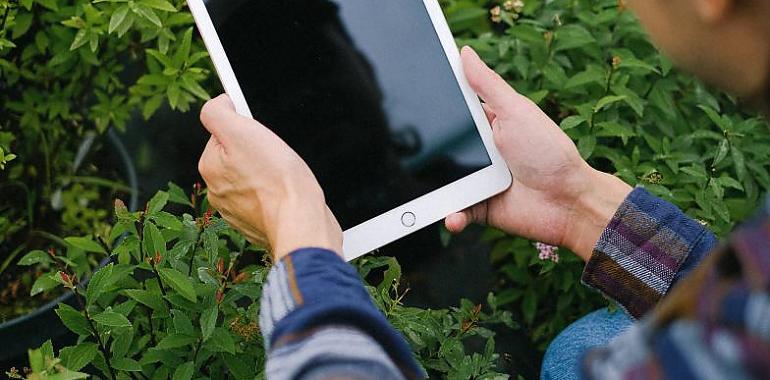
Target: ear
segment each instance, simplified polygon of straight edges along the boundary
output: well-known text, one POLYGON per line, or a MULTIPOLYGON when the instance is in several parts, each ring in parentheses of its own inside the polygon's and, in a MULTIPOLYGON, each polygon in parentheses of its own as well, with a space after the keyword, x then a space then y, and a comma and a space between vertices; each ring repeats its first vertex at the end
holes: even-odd
POLYGON ((728 16, 734 5, 735 0, 691 0, 696 14, 702 21, 708 24, 717 23, 724 20, 728 16))

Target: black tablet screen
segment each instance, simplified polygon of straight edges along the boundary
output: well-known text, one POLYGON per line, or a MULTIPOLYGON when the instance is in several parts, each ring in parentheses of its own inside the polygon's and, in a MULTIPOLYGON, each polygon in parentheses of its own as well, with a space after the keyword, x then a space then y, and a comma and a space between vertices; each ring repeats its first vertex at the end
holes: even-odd
POLYGON ((423 2, 415 0, 208 0, 205 4, 254 118, 272 129, 300 154, 313 170, 325 192, 328 203, 344 230, 490 165, 490 161, 423 2))

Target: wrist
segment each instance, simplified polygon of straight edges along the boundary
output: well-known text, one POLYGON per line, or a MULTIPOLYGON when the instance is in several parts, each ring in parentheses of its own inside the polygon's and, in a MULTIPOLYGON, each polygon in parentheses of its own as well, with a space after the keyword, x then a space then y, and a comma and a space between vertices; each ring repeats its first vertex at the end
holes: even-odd
POLYGON ((340 255, 342 254, 342 231, 335 218, 324 202, 323 197, 306 197, 302 199, 295 197, 290 197, 281 203, 271 234, 268 236, 274 261, 278 261, 285 256, 298 249, 310 247, 328 249, 340 255))
POLYGON ((570 238, 567 242, 567 247, 574 252, 582 259, 587 262, 592 255, 594 247, 619 207, 633 189, 632 187, 613 175, 601 172, 589 167, 587 176, 589 185, 586 189, 576 200, 575 209, 571 223, 574 227, 570 238))

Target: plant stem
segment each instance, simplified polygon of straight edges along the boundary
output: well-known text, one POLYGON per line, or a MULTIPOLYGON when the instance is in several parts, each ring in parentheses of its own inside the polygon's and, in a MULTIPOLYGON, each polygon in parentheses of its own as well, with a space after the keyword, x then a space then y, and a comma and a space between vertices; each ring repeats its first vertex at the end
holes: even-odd
POLYGON ((188 270, 188 277, 192 275, 192 268, 194 264, 194 261, 195 253, 200 245, 202 244, 202 237, 204 229, 202 228, 201 228, 198 234, 196 242, 194 246, 190 255, 189 267, 188 270))
POLYGON ((117 379, 116 375, 110 361, 110 356, 103 341, 102 340, 96 328, 85 304, 83 301, 81 296, 77 289, 77 286, 73 286, 72 290, 81 308, 83 309, 85 317, 89 324, 92 334, 96 339, 98 343, 99 347, 103 354, 109 371, 112 379, 114 380, 117 379))

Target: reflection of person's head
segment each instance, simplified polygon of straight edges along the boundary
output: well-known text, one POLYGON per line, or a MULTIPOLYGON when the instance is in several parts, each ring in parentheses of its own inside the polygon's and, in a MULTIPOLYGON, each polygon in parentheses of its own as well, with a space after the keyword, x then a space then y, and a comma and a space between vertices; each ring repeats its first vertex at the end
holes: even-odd
POLYGON ((369 182, 379 179, 391 179, 393 195, 404 189, 404 182, 382 105, 382 97, 373 69, 355 47, 338 17, 338 6, 327 0, 244 1, 234 2, 219 0, 227 10, 218 11, 214 0, 208 4, 221 37, 254 117, 275 131, 307 161, 327 193, 330 205, 347 203, 358 215, 352 218, 360 222, 373 215, 369 207, 376 207, 376 194, 361 194, 369 182), (254 64, 247 67, 236 64, 239 59, 254 64), (243 38, 244 29, 254 35, 243 38), (333 162, 348 164, 333 166, 333 162))
POLYGON ((654 41, 679 65, 706 80, 738 95, 759 102, 770 110, 770 21, 770 1, 764 0, 627 0, 654 41))

